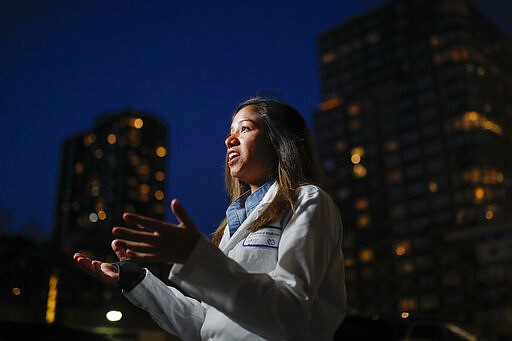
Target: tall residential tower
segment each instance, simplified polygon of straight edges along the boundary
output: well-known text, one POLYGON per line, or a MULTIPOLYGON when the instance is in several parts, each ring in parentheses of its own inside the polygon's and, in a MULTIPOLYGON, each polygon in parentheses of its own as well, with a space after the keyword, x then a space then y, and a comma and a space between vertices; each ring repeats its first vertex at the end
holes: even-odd
POLYGON ((314 120, 320 157, 329 187, 340 207, 345 228, 345 246, 349 313, 411 317, 435 317, 468 322, 503 332, 512 332, 512 168, 512 41, 488 20, 468 0, 398 0, 391 1, 367 14, 355 18, 322 34, 318 41, 322 100, 314 120))

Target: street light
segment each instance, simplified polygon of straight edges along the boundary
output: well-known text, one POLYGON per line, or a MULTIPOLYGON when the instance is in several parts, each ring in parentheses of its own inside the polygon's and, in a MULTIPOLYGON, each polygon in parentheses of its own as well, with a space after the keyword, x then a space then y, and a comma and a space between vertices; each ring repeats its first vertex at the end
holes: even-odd
POLYGON ((115 310, 111 310, 106 313, 106 318, 107 320, 112 322, 116 322, 122 319, 122 312, 115 310))

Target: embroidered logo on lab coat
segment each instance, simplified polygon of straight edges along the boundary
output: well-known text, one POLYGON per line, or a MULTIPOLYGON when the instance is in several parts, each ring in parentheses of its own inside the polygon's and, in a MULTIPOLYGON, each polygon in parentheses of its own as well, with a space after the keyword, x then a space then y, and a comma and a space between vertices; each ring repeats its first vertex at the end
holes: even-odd
POLYGON ((259 247, 278 248, 279 241, 281 236, 281 229, 276 227, 268 226, 261 228, 257 231, 250 233, 246 238, 243 244, 246 247, 259 247))

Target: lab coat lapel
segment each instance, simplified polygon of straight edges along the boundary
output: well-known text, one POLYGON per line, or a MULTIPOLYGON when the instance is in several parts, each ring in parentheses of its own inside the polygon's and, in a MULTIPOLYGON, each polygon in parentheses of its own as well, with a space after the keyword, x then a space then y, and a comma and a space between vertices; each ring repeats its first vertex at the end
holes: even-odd
POLYGON ((248 226, 260 216, 262 212, 266 209, 276 195, 278 187, 277 180, 269 189, 261 201, 251 214, 247 217, 234 234, 222 249, 222 251, 226 254, 236 245, 242 240, 246 238, 249 233, 248 226))

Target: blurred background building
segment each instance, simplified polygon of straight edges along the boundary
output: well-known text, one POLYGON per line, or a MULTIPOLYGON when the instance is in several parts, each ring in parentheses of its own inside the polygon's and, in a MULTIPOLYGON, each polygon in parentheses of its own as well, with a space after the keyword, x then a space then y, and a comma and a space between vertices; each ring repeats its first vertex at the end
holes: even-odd
MULTIPOLYGON (((149 114, 129 109, 119 112, 100 115, 91 130, 79 133, 66 139, 63 143, 53 239, 54 255, 49 283, 48 303, 52 297, 52 284, 55 289, 55 307, 53 315, 46 314, 47 322, 88 329, 121 339, 135 338, 142 330, 163 332, 153 323, 148 315, 129 303, 116 287, 111 287, 80 272, 71 261, 71 255, 77 251, 86 252, 91 258, 108 261, 118 261, 110 246, 112 238, 111 230, 113 226, 125 225, 122 220, 122 212, 136 212, 164 221, 166 213, 165 194, 167 171, 168 137, 166 124, 149 114), (105 317, 108 311, 120 312, 124 316, 114 323, 105 317)), ((146 264, 155 274, 165 280, 170 267, 159 264, 146 264)), ((51 303, 46 306, 51 310, 51 303)))
POLYGON ((344 245, 349 313, 363 315, 382 315, 406 318, 431 318, 460 321, 506 333, 512 333, 512 195, 511 187, 512 155, 512 47, 511 40, 482 15, 470 2, 465 0, 417 1, 398 0, 389 2, 367 14, 357 17, 326 32, 317 40, 320 63, 321 103, 314 117, 319 152, 330 189, 340 207, 345 228, 344 245))

